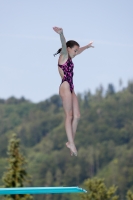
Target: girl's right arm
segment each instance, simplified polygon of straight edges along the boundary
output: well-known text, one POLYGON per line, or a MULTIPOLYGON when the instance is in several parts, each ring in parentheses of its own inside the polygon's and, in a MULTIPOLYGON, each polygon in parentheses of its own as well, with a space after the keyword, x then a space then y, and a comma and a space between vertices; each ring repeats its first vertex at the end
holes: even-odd
POLYGON ((65 56, 69 56, 68 55, 66 44, 66 41, 63 33, 63 29, 58 27, 53 27, 53 30, 60 35, 60 38, 62 46, 61 54, 65 56))

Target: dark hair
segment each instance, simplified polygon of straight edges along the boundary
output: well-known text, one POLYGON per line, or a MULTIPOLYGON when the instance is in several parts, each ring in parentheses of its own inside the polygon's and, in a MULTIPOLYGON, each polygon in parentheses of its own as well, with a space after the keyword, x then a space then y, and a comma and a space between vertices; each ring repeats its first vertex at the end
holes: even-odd
MULTIPOLYGON (((66 42, 66 46, 72 48, 75 46, 75 45, 79 47, 80 46, 77 42, 73 40, 70 40, 66 42)), ((54 56, 60 53, 62 49, 61 47, 59 50, 58 48, 58 50, 54 55, 54 56)))

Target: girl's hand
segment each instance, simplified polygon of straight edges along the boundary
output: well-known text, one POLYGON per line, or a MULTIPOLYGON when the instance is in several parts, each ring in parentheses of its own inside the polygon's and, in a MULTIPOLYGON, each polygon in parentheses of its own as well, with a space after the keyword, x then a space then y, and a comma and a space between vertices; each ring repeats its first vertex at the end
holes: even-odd
POLYGON ((58 27, 53 27, 53 29, 56 33, 60 34, 63 33, 63 29, 58 27))
POLYGON ((94 48, 94 46, 92 46, 93 42, 93 41, 92 41, 87 45, 89 49, 90 47, 94 48))

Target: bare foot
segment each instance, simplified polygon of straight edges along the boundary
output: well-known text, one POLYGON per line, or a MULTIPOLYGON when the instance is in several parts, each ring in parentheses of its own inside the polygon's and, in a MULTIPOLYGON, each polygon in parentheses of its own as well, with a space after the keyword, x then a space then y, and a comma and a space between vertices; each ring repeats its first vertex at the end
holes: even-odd
POLYGON ((71 143, 67 142, 66 145, 70 150, 72 156, 74 154, 76 157, 77 155, 77 151, 74 143, 71 143))
POLYGON ((73 153, 70 148, 69 147, 69 142, 66 143, 67 148, 69 148, 70 150, 70 155, 73 156, 73 153))

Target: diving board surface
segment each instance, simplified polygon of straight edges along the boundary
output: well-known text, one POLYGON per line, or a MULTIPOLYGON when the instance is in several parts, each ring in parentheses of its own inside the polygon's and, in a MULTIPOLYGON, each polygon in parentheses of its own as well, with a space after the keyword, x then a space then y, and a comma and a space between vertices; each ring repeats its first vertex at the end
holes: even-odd
POLYGON ((4 195, 19 194, 45 194, 60 193, 86 193, 87 191, 81 188, 77 187, 18 187, 20 188, 15 187, 13 188, 0 188, 0 195, 4 195))

